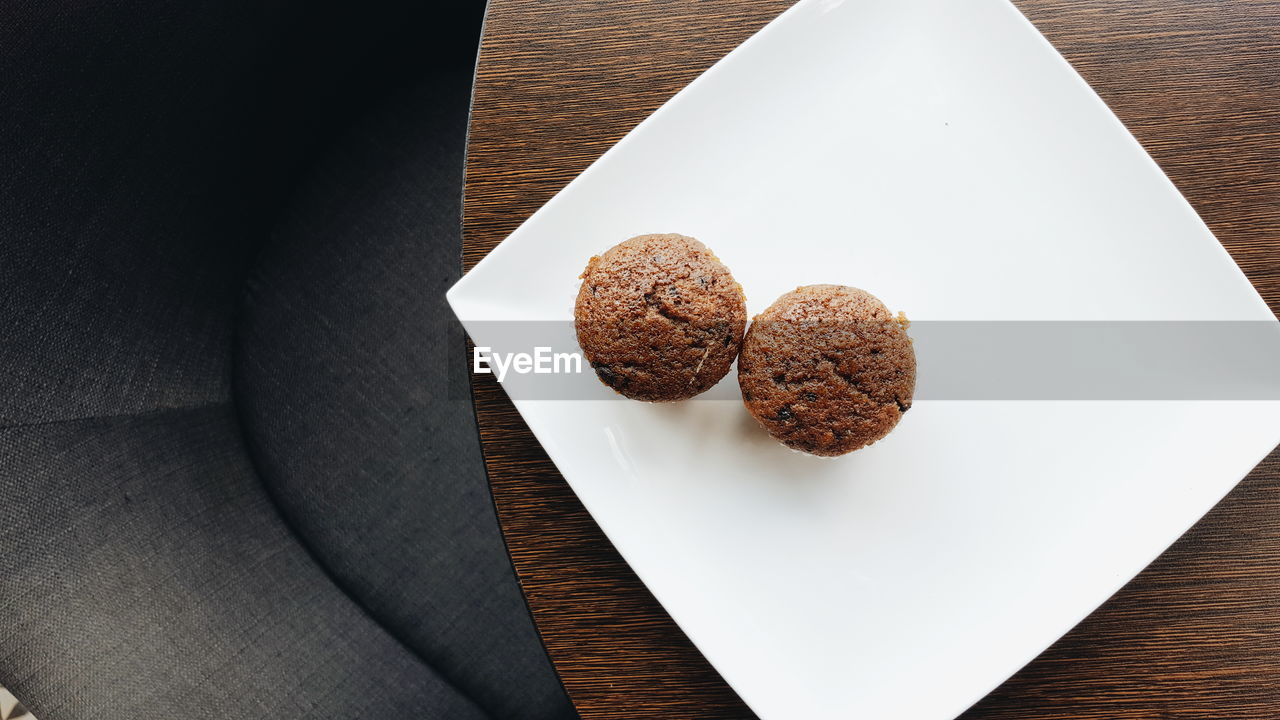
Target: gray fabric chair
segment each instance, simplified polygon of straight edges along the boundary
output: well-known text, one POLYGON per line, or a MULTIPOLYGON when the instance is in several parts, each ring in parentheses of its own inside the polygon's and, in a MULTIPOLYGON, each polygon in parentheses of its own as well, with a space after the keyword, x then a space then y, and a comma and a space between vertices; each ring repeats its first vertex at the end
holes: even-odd
POLYGON ((458 269, 462 161, 470 83, 482 7, 474 3, 243 1, 169 3, 135 0, 103 5, 15 0, 0 7, 0 503, 0 679, 42 720, 265 718, 372 718, 557 720, 575 716, 535 634, 498 532, 479 458, 460 335, 442 300, 458 269))

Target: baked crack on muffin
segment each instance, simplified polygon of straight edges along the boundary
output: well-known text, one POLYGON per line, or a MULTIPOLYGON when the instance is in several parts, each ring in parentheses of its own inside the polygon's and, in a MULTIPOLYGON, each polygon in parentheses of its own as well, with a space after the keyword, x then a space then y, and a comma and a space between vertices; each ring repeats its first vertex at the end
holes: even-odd
POLYGON ((603 383, 626 397, 646 401, 674 401, 690 398, 713 386, 728 373, 740 347, 747 319, 744 292, 723 263, 701 241, 678 234, 649 234, 631 238, 589 260, 575 304, 575 330, 584 355, 603 383))
POLYGON ((772 436, 790 448, 821 456, 840 456, 874 443, 889 433, 912 404, 917 363, 904 316, 893 316, 879 299, 860 289, 837 285, 810 285, 786 293, 754 319, 745 337, 738 363, 738 379, 746 408, 772 436))

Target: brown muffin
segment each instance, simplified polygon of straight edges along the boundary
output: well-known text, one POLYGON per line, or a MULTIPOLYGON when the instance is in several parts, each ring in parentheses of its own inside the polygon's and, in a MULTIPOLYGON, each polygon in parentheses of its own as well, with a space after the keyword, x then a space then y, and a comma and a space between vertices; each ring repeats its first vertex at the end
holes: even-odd
POLYGON ((746 323, 744 292, 725 266, 700 241, 677 234, 651 234, 632 238, 589 260, 575 306, 575 330, 585 356, 603 382, 626 397, 648 401, 674 401, 688 398, 707 390, 727 374, 738 352, 746 323))
POLYGON ((917 364, 904 317, 895 318, 877 298, 860 289, 835 285, 812 285, 785 294, 754 319, 745 337, 739 361, 738 377, 746 408, 774 438, 792 448, 821 456, 838 456, 866 446, 887 435, 911 406, 917 364))

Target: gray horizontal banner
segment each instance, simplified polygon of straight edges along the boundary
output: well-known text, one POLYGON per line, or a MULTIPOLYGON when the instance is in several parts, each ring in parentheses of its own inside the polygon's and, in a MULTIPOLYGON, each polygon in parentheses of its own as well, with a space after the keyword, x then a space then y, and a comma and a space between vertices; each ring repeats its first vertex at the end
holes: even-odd
MULTIPOLYGON (((1280 400, 1280 323, 1269 321, 1108 321, 918 321, 909 326, 918 364, 915 400, 1280 400)), ((499 378, 512 398, 532 400, 623 400, 599 381, 577 344, 573 323, 567 322, 489 322, 472 324, 474 334, 501 344, 475 347, 468 356, 468 373, 455 381, 486 375, 499 378)), ((733 372, 721 383, 693 400, 740 401, 733 372)))

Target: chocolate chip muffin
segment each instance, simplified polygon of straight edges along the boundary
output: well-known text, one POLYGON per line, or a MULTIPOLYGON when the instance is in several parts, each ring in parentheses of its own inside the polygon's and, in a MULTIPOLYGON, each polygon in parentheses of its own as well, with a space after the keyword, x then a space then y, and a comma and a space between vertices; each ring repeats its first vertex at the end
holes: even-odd
POLYGON ((739 383, 747 409, 772 436, 789 447, 820 456, 839 456, 869 445, 888 434, 911 406, 915 382, 916 360, 904 316, 894 317, 879 299, 862 290, 839 285, 811 285, 784 294, 753 321, 744 340, 738 367, 739 383))
POLYGON ((650 234, 632 238, 589 260, 575 306, 575 329, 586 358, 604 383, 626 397, 647 401, 673 401, 692 397, 711 387, 727 374, 739 350, 746 322, 744 293, 729 271, 703 243, 679 234, 650 234))

